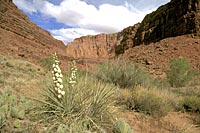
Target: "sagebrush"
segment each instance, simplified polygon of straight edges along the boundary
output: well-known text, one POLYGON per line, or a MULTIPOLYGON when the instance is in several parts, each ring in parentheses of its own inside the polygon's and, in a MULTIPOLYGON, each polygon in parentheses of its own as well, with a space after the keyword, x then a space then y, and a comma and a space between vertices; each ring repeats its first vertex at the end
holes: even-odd
POLYGON ((192 71, 189 63, 186 59, 174 59, 170 61, 170 69, 166 71, 167 78, 169 82, 172 87, 181 87, 185 86, 191 81, 194 74, 194 73, 193 69, 192 71))
POLYGON ((152 80, 150 75, 140 66, 127 61, 113 60, 115 61, 108 62, 108 61, 103 63, 98 66, 96 71, 95 74, 96 77, 104 82, 111 83, 112 83, 122 88, 131 88, 135 86, 139 85, 143 86, 148 87, 151 85, 152 80))

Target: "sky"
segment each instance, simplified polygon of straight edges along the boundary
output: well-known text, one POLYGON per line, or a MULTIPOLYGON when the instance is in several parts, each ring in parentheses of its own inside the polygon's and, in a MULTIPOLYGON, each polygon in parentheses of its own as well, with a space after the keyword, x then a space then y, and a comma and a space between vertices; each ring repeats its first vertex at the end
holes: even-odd
POLYGON ((150 13, 155 10, 160 6, 169 2, 171 0, 13 0, 16 6, 24 12, 30 19, 32 21, 42 28, 50 32, 53 37, 64 42, 66 44, 69 42, 73 41, 73 39, 88 35, 94 35, 102 33, 108 33, 106 34, 118 32, 129 26, 132 26, 137 23, 142 21, 146 14, 150 13))

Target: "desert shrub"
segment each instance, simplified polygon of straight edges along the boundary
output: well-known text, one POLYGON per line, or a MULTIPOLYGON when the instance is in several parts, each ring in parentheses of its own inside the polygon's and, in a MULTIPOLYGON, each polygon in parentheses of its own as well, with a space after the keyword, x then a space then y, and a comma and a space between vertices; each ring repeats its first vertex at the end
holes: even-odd
POLYGON ((155 89, 147 89, 139 87, 140 88, 136 88, 136 90, 133 90, 131 97, 128 99, 127 104, 128 109, 135 110, 139 112, 141 112, 145 114, 151 115, 155 117, 160 117, 165 115, 170 111, 177 108, 180 108, 181 104, 179 100, 176 96, 171 93, 167 91, 155 89))
POLYGON ((19 130, 17 131, 24 131, 26 127, 25 126, 31 126, 29 125, 24 125, 23 122, 23 121, 27 116, 28 111, 31 110, 32 104, 33 103, 29 100, 28 100, 23 96, 20 97, 22 98, 18 98, 14 95, 10 94, 6 92, 5 92, 1 95, 0 96, 0 132, 15 132, 11 130, 14 128, 19 130), (14 126, 9 126, 10 124, 14 126))
POLYGON ((190 65, 186 59, 180 59, 176 60, 171 60, 170 63, 170 69, 168 70, 166 70, 167 80, 168 78, 169 84, 173 87, 182 87, 187 85, 191 80, 194 73, 191 69, 190 66, 190 65))
POLYGON ((127 123, 122 119, 120 119, 116 121, 113 132, 116 133, 133 133, 133 130, 128 123, 127 123))
POLYGON ((184 97, 187 96, 195 96, 200 97, 200 86, 191 86, 189 87, 185 87, 175 88, 171 88, 170 90, 175 93, 184 97))
POLYGON ((127 109, 128 103, 128 102, 130 99, 132 95, 132 89, 118 89, 118 90, 115 96, 116 102, 117 105, 122 109, 127 109))
POLYGON ((51 56, 43 58, 40 60, 40 63, 42 66, 43 67, 47 70, 50 70, 53 63, 53 60, 51 56))
POLYGON ((194 96, 188 96, 184 98, 183 102, 183 106, 186 111, 196 112, 200 113, 200 97, 194 96))
POLYGON ((131 88, 135 86, 139 85, 147 87, 151 85, 151 79, 150 75, 146 72, 138 65, 124 61, 117 60, 113 60, 115 61, 109 62, 108 61, 103 63, 98 66, 95 75, 96 77, 101 80, 108 83, 112 83, 122 88, 131 88))
POLYGON ((153 81, 152 85, 153 84, 152 86, 155 87, 162 89, 164 89, 170 87, 170 85, 166 79, 158 77, 156 77, 153 81))
POLYGON ((95 80, 89 77, 86 78, 82 75, 77 77, 77 69, 74 61, 72 64, 70 77, 66 78, 63 78, 58 62, 57 57, 55 54, 53 69, 52 74, 53 72, 53 81, 49 83, 43 91, 41 100, 38 99, 40 106, 36 108, 36 114, 43 122, 47 126, 49 131, 54 132, 60 132, 58 131, 67 132, 74 132, 93 131, 97 131, 106 130, 112 127, 113 123, 113 102, 114 104, 113 96, 115 92, 114 85, 108 84, 103 83, 95 80))

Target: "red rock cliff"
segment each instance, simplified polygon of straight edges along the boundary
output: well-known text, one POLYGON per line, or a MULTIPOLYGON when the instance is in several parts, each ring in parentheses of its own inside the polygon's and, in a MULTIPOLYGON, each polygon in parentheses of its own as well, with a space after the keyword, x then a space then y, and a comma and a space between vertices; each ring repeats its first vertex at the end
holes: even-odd
POLYGON ((108 55, 119 54, 123 54, 125 50, 129 49, 131 47, 142 44, 149 44, 153 42, 156 42, 165 38, 188 34, 193 34, 199 37, 200 15, 200 7, 199 0, 170 0, 172 1, 160 7, 155 11, 147 15, 141 23, 142 24, 137 24, 133 26, 126 28, 120 32, 113 35, 102 35, 82 37, 77 39, 71 43, 67 47, 67 55, 75 57, 95 57, 93 58, 102 57, 111 57, 108 55))
POLYGON ((117 45, 118 41, 117 36, 119 34, 115 33, 117 34, 101 34, 93 36, 84 36, 76 39, 72 42, 67 44, 66 52, 67 56, 73 57, 76 58, 94 58, 92 59, 99 58, 109 58, 114 56, 114 46, 117 45))
POLYGON ((39 61, 40 59, 50 55, 55 52, 57 52, 64 59, 66 54, 65 51, 65 46, 62 42, 55 39, 50 35, 50 33, 42 29, 28 19, 28 17, 22 12, 13 4, 12 0, 0 0, 0 54, 3 55, 8 55, 20 57, 32 61, 39 61))
POLYGON ((143 44, 148 44, 152 42, 156 42, 162 39, 169 37, 173 37, 181 35, 190 34, 192 34, 199 35, 200 29, 199 31, 200 21, 200 1, 198 0, 172 0, 169 3, 160 7, 155 11, 147 15, 146 16, 140 25, 135 36, 134 41, 133 39, 134 45, 132 46, 143 44))

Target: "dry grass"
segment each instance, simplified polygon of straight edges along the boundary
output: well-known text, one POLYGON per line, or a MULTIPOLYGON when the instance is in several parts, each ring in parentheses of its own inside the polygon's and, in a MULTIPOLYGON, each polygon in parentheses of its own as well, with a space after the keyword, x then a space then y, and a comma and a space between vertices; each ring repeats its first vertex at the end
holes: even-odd
POLYGON ((134 110, 145 113, 145 114, 149 114, 153 116, 159 117, 165 115, 170 111, 177 110, 181 108, 181 98, 176 95, 173 93, 167 90, 162 90, 155 88, 144 88, 140 86, 138 86, 133 89, 132 90, 128 89, 119 90, 119 94, 118 95, 117 100, 120 105, 126 105, 126 109, 127 108, 131 110, 134 110))
POLYGON ((32 97, 36 96, 36 95, 39 91, 40 86, 45 78, 43 68, 41 68, 41 67, 26 61, 24 61, 14 58, 15 57, 0 56, 0 80, 0 89, 4 91, 10 90, 14 92, 13 93, 21 95, 21 94, 24 95, 32 97), (34 91, 29 91, 32 90, 34 91))

